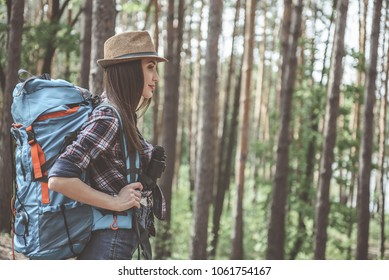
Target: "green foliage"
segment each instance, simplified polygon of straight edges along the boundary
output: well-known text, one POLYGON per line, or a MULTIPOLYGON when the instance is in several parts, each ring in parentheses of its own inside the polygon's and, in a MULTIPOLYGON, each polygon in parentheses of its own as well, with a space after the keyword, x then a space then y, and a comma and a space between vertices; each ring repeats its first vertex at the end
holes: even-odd
POLYGON ((301 246, 297 254, 296 259, 312 259, 314 232, 313 228, 314 224, 314 212, 313 205, 309 205, 301 202, 296 205, 292 204, 294 209, 289 209, 287 219, 286 235, 285 246, 285 258, 290 259, 292 251, 295 250, 296 242, 301 241, 301 246), (299 221, 302 217, 303 226, 301 226, 299 221))
MULTIPOLYGON (((268 212, 272 186, 270 182, 260 184, 255 203, 253 203, 253 192, 247 187, 245 191, 244 206, 244 259, 264 259, 267 245, 268 212)), ((188 166, 181 166, 178 188, 173 190, 172 213, 172 259, 188 259, 192 228, 192 214, 189 203, 189 193, 188 166)), ((356 209, 337 202, 332 202, 329 218, 327 250, 327 259, 348 259, 353 258, 356 241, 355 229, 356 221, 356 209)), ((308 204, 301 202, 296 193, 292 194, 289 200, 288 216, 286 223, 286 256, 288 256, 296 239, 300 237, 305 238, 296 259, 312 259, 313 251, 314 203, 308 204), (297 231, 299 213, 304 216, 305 232, 297 231)), ((219 241, 216 258, 220 260, 228 259, 231 251, 231 234, 233 223, 232 215, 233 201, 226 199, 224 209, 221 220, 219 241)), ((379 225, 374 220, 371 224, 371 241, 377 243, 379 225)), ((234 196, 235 189, 231 187, 228 196, 234 196)), ((208 240, 211 240, 211 218, 209 228, 208 240)), ((316 194, 312 188, 309 194, 311 198, 316 194)), ((252 181, 246 184, 251 185, 252 181)))
POLYGON ((349 225, 356 222, 356 209, 348 207, 345 204, 333 202, 332 204, 331 202, 331 210, 329 217, 329 226, 332 227, 336 228, 339 233, 342 234, 347 234, 349 229, 349 225))
POLYGON ((45 22, 43 22, 36 26, 25 25, 23 30, 22 51, 22 58, 21 65, 28 70, 35 69, 35 65, 37 64, 38 60, 43 58, 45 48, 47 41, 52 38, 48 35, 51 28, 52 29, 51 25, 45 22), (34 65, 34 68, 33 68, 29 65, 34 65))
POLYGON ((353 67, 359 71, 361 72, 365 72, 366 70, 366 63, 365 54, 362 52, 356 51, 353 47, 352 49, 348 51, 346 49, 346 54, 350 56, 354 59, 353 67))
POLYGON ((128 14, 132 14, 135 12, 137 12, 145 10, 146 6, 146 4, 142 3, 143 2, 138 0, 136 1, 127 1, 118 6, 119 10, 120 11, 128 14))
POLYGON ((192 222, 192 213, 190 210, 189 194, 190 195, 189 189, 188 166, 181 166, 179 173, 179 177, 178 188, 173 190, 172 199, 172 206, 171 204, 172 214, 171 226, 172 238, 171 242, 172 248, 172 259, 189 259, 189 247, 191 238, 192 222))
POLYGON ((348 259, 348 252, 353 248, 351 247, 355 244, 355 240, 349 236, 354 224, 356 223, 356 208, 351 208, 343 204, 333 202, 335 203, 331 203, 331 210, 329 216, 328 238, 328 242, 327 251, 328 259, 348 259))
MULTIPOLYGON (((39 60, 43 59, 47 48, 47 45, 53 42, 53 46, 57 49, 57 53, 60 59, 61 55, 65 55, 65 53, 72 53, 78 58, 80 54, 80 33, 70 27, 66 24, 51 24, 45 21, 35 26, 27 25, 24 27, 22 53, 22 67, 33 72, 41 69, 36 69, 39 60), (53 39, 53 34, 57 34, 53 39)), ((78 69, 79 59, 75 59, 73 65, 78 69)), ((61 69, 62 73, 58 73, 58 76, 64 77, 65 73, 65 69, 61 69)), ((78 74, 78 70, 73 71, 78 74)))
MULTIPOLYGON (((48 44, 52 43, 55 49, 56 49, 57 59, 62 60, 61 56, 65 56, 65 52, 73 55, 73 61, 62 63, 58 75, 65 78, 65 66, 69 65, 70 69, 74 69, 70 75, 74 81, 79 70, 80 38, 80 34, 79 29, 72 28, 63 20, 58 23, 50 23, 46 21, 42 21, 36 25, 26 21, 23 27, 22 47, 21 58, 21 67, 26 69, 34 74, 39 74, 40 70, 36 67, 44 57, 48 44)), ((6 57, 7 48, 6 44, 8 36, 7 12, 6 5, 0 5, 0 66, 4 69, 6 65, 6 57)), ((81 1, 70 1, 72 7, 78 9, 81 7, 81 1)))
POLYGON ((348 84, 344 86, 344 88, 343 93, 345 97, 347 102, 355 103, 359 103, 361 104, 363 103, 363 99, 364 87, 362 86, 357 86, 354 84, 348 84))
MULTIPOLYGON (((259 191, 254 203, 252 203, 254 193, 248 188, 245 193, 244 206, 244 259, 264 259, 267 245, 268 205, 270 200, 271 188, 271 184, 266 183, 259 186, 259 191)), ((171 242, 172 246, 172 259, 188 259, 192 228, 192 214, 189 199, 190 194, 189 189, 188 166, 183 164, 180 169, 178 188, 173 190, 172 213, 171 231, 173 235, 171 242)), ((234 199, 229 200, 226 198, 220 224, 219 237, 216 259, 229 259, 231 251, 231 234, 233 223, 232 215, 234 199)), ((212 224, 212 211, 210 211, 208 241, 210 242, 211 238, 212 224)), ((235 197, 235 190, 232 186, 226 196, 235 197)), ((246 185, 252 185, 249 179, 246 185)))
POLYGON ((253 142, 250 151, 250 155, 253 155, 250 158, 254 161, 259 159, 259 157, 264 157, 266 163, 272 165, 274 162, 272 151, 274 144, 272 141, 265 141, 261 142, 259 141, 255 141, 257 142, 253 142))
MULTIPOLYGON (((267 229, 269 222, 268 218, 269 214, 268 210, 270 206, 272 186, 272 181, 264 180, 258 183, 256 193, 250 188, 246 187, 245 192, 245 196, 243 206, 244 212, 243 216, 244 226, 244 259, 264 259, 267 246, 267 229)), ((246 183, 247 186, 254 184, 253 179, 247 178, 246 183)), ((223 221, 226 222, 231 219, 232 215, 228 215, 223 221)))
POLYGON ((64 24, 62 24, 61 26, 60 24, 60 29, 58 32, 58 39, 56 42, 56 44, 58 51, 63 52, 74 52, 78 57, 80 54, 80 46, 81 42, 80 37, 80 33, 69 26, 64 24))

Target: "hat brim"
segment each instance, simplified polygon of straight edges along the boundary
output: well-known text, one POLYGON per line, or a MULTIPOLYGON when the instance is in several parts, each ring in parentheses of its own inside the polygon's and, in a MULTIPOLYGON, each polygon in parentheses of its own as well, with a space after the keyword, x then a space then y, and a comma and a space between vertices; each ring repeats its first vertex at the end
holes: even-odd
POLYGON ((101 59, 97 60, 97 62, 100 66, 104 68, 109 66, 123 63, 141 59, 148 58, 152 58, 156 60, 158 62, 167 62, 169 61, 165 58, 159 56, 151 55, 144 55, 140 56, 136 56, 123 58, 101 59))

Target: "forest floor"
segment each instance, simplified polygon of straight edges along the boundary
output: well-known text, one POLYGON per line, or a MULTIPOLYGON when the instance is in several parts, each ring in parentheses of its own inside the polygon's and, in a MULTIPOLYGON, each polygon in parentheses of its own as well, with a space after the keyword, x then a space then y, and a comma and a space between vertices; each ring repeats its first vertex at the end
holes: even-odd
MULTIPOLYGON (((0 233, 0 260, 11 260, 13 259, 12 254, 12 240, 9 234, 0 233)), ((27 259, 26 257, 21 254, 15 252, 15 258, 16 260, 20 260, 27 259)))

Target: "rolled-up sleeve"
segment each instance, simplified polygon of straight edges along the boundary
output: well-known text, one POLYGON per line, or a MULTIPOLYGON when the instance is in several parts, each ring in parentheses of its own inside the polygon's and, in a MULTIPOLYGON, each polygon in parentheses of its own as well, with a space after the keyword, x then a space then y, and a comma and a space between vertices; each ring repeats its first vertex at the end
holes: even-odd
POLYGON ((82 173, 89 165, 92 159, 94 160, 104 153, 116 143, 119 126, 119 122, 111 108, 100 108, 93 111, 87 122, 83 126, 75 141, 67 147, 64 153, 60 155, 49 172, 48 177, 80 177, 82 173))

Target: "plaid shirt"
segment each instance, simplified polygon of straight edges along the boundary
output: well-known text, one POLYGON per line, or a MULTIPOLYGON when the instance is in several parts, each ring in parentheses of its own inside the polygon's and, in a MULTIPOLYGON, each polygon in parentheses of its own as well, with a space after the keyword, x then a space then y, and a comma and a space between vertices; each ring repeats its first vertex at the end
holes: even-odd
MULTIPOLYGON (((103 107, 94 110, 88 120, 83 126, 76 140, 66 148, 65 152, 61 154, 49 172, 49 177, 76 177, 81 178, 83 170, 88 170, 90 186, 96 189, 112 195, 118 193, 127 183, 125 173, 125 164, 122 157, 122 152, 119 139, 119 121, 112 109, 103 107)), ((140 135, 141 143, 143 148, 140 152, 141 160, 141 166, 146 167, 150 159, 153 147, 140 135)))

